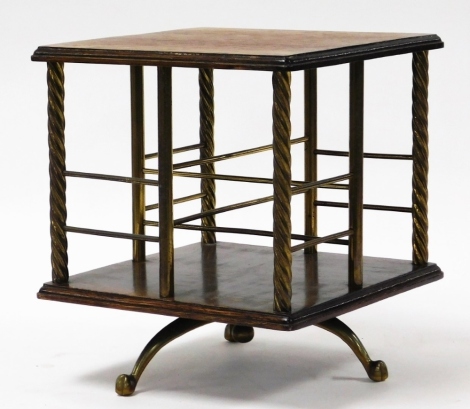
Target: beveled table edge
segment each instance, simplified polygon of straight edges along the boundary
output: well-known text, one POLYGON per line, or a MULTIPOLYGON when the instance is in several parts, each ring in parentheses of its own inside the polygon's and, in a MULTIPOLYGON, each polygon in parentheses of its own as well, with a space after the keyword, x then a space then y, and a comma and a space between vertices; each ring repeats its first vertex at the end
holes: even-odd
POLYGON ((428 34, 392 40, 338 48, 328 50, 296 54, 288 56, 264 55, 254 55, 214 53, 190 53, 123 50, 113 50, 85 48, 71 48, 48 46, 40 46, 31 57, 32 61, 53 62, 62 62, 104 64, 184 67, 199 68, 234 69, 269 71, 275 70, 286 71, 293 71, 340 64, 414 52, 443 48, 444 44, 438 35, 428 34))
POLYGON ((300 329, 352 311, 412 289, 439 280, 443 277, 443 271, 435 264, 429 263, 412 271, 328 301, 289 314, 276 312, 269 313, 265 312, 244 310, 227 307, 216 307, 207 305, 176 301, 172 299, 161 299, 139 298, 116 294, 110 294, 89 290, 80 290, 72 289, 66 284, 45 283, 40 289, 36 297, 40 299, 65 302, 139 312, 143 312, 206 321, 257 327, 261 328, 286 331, 291 331, 300 329))

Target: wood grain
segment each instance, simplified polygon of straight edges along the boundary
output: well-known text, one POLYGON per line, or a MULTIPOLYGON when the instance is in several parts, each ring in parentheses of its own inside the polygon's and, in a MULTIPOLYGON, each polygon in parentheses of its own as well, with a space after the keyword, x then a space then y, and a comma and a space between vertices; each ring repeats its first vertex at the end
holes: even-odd
POLYGON ((282 30, 228 29, 216 28, 194 28, 145 34, 72 42, 39 47, 32 57, 33 61, 51 61, 120 64, 147 65, 163 65, 208 68, 229 68, 267 70, 279 69, 296 70, 349 62, 359 59, 367 59, 444 47, 442 42, 437 35, 398 33, 370 33, 282 30))
POLYGON ((350 291, 347 284, 347 255, 319 253, 317 263, 313 254, 293 253, 292 313, 273 312, 273 292, 272 273, 273 255, 272 248, 240 244, 220 242, 216 244, 195 244, 175 249, 175 293, 173 298, 160 298, 158 273, 159 259, 158 254, 149 256, 146 263, 128 261, 71 276, 68 284, 45 283, 37 297, 44 299, 166 315, 281 330, 293 330, 308 326, 442 278, 443 274, 435 263, 417 267, 409 261, 364 257, 364 285, 361 290, 350 291))

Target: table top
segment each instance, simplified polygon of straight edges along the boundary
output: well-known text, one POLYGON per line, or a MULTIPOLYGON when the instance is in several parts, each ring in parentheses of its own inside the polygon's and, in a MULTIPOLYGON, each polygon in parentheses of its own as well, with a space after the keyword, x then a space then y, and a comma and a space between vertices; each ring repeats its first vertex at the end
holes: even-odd
POLYGON ((48 61, 111 64, 172 66, 208 68, 226 68, 264 70, 298 70, 362 60, 439 48, 443 48, 443 43, 437 35, 429 34, 337 32, 319 31, 235 29, 217 28, 192 28, 137 35, 124 36, 65 43, 39 47, 32 56, 32 61, 48 61))

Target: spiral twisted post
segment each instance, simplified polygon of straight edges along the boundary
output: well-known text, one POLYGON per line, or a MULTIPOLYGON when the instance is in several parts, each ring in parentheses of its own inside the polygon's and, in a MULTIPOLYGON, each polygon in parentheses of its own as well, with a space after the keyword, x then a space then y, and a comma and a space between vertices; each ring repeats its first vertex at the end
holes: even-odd
POLYGON ((291 287, 292 275, 291 229, 291 163, 290 140, 291 133, 290 112, 290 105, 291 93, 290 86, 291 76, 290 72, 273 71, 273 146, 274 164, 273 183, 274 195, 273 212, 274 224, 273 228, 274 266, 274 310, 280 312, 290 312, 291 308, 292 286, 291 287))
POLYGON ((427 187, 428 173, 428 84, 429 80, 428 73, 428 51, 413 53, 412 69, 413 73, 412 104, 412 120, 413 142, 412 154, 413 160, 412 193, 412 207, 413 229, 412 237, 413 255, 413 263, 418 265, 427 263, 428 259, 428 224, 427 209, 428 191, 427 187))
POLYGON ((48 101, 48 137, 49 149, 50 199, 50 223, 52 278, 55 283, 66 283, 69 277, 68 268, 67 241, 65 229, 67 213, 66 204, 66 182, 64 174, 65 170, 65 140, 64 93, 64 64, 56 62, 47 62, 47 69, 48 101))
MULTIPOLYGON (((200 158, 205 159, 214 156, 214 100, 213 69, 199 69, 199 77, 200 99, 199 105, 200 113, 200 143, 203 145, 200 150, 200 158)), ((201 181, 201 192, 205 195, 201 200, 201 211, 203 212, 214 209, 216 205, 215 186, 215 179, 202 178, 201 181)), ((203 243, 207 244, 216 242, 215 232, 211 231, 203 231, 201 239, 203 243)), ((201 173, 215 174, 215 168, 214 163, 209 163, 205 164, 201 164, 201 173)), ((215 215, 211 215, 202 218, 202 226, 215 227, 215 215)))

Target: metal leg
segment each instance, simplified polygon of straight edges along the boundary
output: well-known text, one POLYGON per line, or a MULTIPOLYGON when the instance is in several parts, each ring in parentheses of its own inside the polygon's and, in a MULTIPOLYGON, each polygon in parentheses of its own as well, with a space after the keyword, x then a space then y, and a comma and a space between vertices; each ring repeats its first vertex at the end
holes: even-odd
POLYGON ((67 283, 69 278, 68 267, 67 240, 65 228, 67 215, 66 202, 66 182, 64 174, 66 169, 65 162, 65 129, 64 106, 64 64, 56 62, 47 62, 47 69, 48 101, 48 126, 50 189, 50 223, 52 278, 55 283, 67 283))
MULTIPOLYGON (((143 70, 143 66, 130 66, 131 76, 131 117, 132 139, 132 177, 141 179, 145 177, 143 170, 145 166, 144 133, 144 109, 143 70)), ((145 230, 144 222, 145 214, 145 184, 135 183, 132 186, 133 231, 133 234, 145 235, 145 230)), ((145 261, 145 241, 139 240, 133 240, 133 261, 145 261)))
POLYGON ((428 191, 427 187, 428 173, 428 84, 429 80, 428 75, 428 51, 418 52, 413 54, 413 63, 412 116, 413 145, 412 152, 413 161, 412 192, 412 207, 413 229, 412 241, 413 249, 413 264, 426 264, 428 260, 428 224, 427 207, 428 191))
POLYGON ((349 288, 354 289, 361 288, 363 283, 363 274, 362 270, 363 264, 363 115, 364 67, 364 61, 350 63, 350 169, 351 177, 349 185, 349 222, 352 233, 349 239, 349 288))
POLYGON ((345 324, 337 318, 334 318, 315 325, 332 333, 344 341, 351 349, 362 364, 370 379, 376 382, 380 382, 386 380, 388 376, 388 372, 386 364, 382 360, 374 361, 371 360, 363 344, 353 331, 345 324))
POLYGON ((122 396, 129 396, 134 392, 137 384, 142 374, 146 367, 158 351, 170 342, 184 334, 204 325, 211 323, 209 322, 192 320, 190 319, 178 318, 163 329, 152 338, 141 353, 130 375, 123 374, 119 376, 116 381, 116 393, 122 396))
POLYGON ((291 163, 290 140, 291 131, 290 114, 290 84, 291 76, 290 72, 273 71, 273 144, 274 166, 273 183, 274 195, 273 212, 274 224, 273 231, 274 237, 273 241, 274 253, 274 310, 280 312, 291 312, 292 284, 291 221, 291 163))
MULTIPOLYGON (((305 129, 304 134, 308 139, 305 143, 304 162, 305 166, 305 181, 309 182, 317 180, 317 157, 316 153, 317 145, 317 73, 316 69, 305 70, 304 77, 304 125, 305 129)), ((317 219, 317 207, 315 203, 317 199, 317 189, 312 189, 305 193, 305 236, 318 236, 317 228, 318 224, 317 219)), ((315 254, 317 251, 317 246, 310 246, 303 251, 308 254, 315 254)))
POLYGON ((249 342, 253 339, 254 335, 254 331, 253 327, 228 324, 225 329, 224 336, 227 341, 232 342, 245 343, 249 342))
POLYGON ((171 67, 158 67, 158 140, 159 162, 159 232, 160 240, 159 244, 160 248, 160 295, 162 298, 173 297, 174 293, 174 254, 173 231, 173 172, 172 129, 172 74, 171 67))
MULTIPOLYGON (((200 142, 202 146, 200 149, 200 159, 206 159, 214 156, 214 100, 213 69, 199 69, 199 76, 200 100, 200 142)), ((204 195, 201 199, 201 212, 212 210, 216 208, 215 183, 215 179, 207 178, 201 178, 201 191, 204 195)), ((216 236, 214 231, 202 231, 202 243, 216 243, 216 236)), ((201 164, 201 173, 211 175, 215 175, 215 167, 213 162, 201 164)), ((215 215, 209 215, 201 219, 201 225, 207 227, 216 227, 215 215)))

